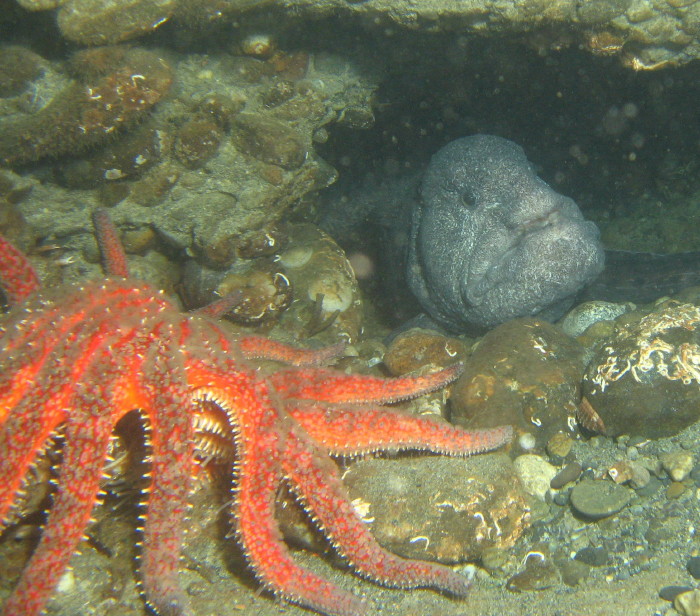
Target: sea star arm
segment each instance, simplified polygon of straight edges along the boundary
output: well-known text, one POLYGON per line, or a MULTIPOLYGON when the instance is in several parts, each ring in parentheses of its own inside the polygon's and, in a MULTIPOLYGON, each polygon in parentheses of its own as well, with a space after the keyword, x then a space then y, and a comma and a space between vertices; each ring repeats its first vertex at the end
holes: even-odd
POLYGON ((217 320, 223 317, 234 308, 240 304, 244 297, 242 290, 235 290, 230 293, 208 304, 196 309, 191 310, 190 314, 202 316, 217 320))
POLYGON ((193 471, 193 449, 194 435, 192 418, 181 411, 192 406, 188 392, 177 377, 177 368, 168 370, 159 368, 149 377, 152 399, 149 426, 149 443, 152 451, 151 484, 148 491, 148 505, 145 519, 141 571, 143 590, 147 602, 157 614, 164 616, 186 616, 193 613, 178 581, 180 558, 193 471))
POLYGON ((105 208, 99 208, 93 211, 92 218, 99 247, 103 258, 106 274, 120 276, 125 278, 129 277, 129 269, 125 251, 119 237, 117 229, 105 208))
POLYGON ((238 509, 238 526, 242 546, 256 575, 269 590, 286 599, 331 616, 357 616, 365 613, 362 602, 320 577, 298 565, 292 558, 279 530, 278 524, 274 517, 275 506, 274 501, 281 479, 279 456, 271 456, 269 450, 245 453, 241 459, 241 470, 239 490, 241 497, 238 509))
POLYGON ((38 277, 34 269, 25 255, 6 239, 0 236, 0 285, 4 291, 10 306, 18 305, 38 289, 40 285, 38 277))
POLYGON ((247 336, 239 339, 239 346, 245 358, 250 359, 262 359, 279 361, 296 366, 316 366, 324 364, 338 358, 346 347, 343 342, 317 349, 301 348, 293 347, 266 338, 254 336, 247 336))
POLYGON ((112 428, 112 423, 109 406, 99 385, 86 384, 86 390, 76 396, 75 407, 70 409, 66 423, 65 442, 57 492, 39 544, 28 562, 17 586, 5 605, 2 613, 6 616, 38 616, 66 568, 88 524, 96 501, 112 428))
POLYGON ((392 452, 411 449, 420 450, 446 455, 469 455, 494 449, 510 441, 513 433, 511 426, 503 426, 491 429, 468 431, 448 423, 423 416, 413 416, 399 410, 384 407, 378 408, 356 407, 330 407, 312 403, 308 404, 288 401, 284 407, 304 429, 314 441, 321 444, 330 455, 352 456, 379 450, 392 452))
POLYGON ((216 403, 226 414, 235 433, 238 462, 238 480, 235 487, 234 508, 232 512, 240 543, 255 575, 268 590, 285 599, 311 608, 330 616, 358 616, 365 613, 362 602, 350 594, 342 591, 327 581, 298 565, 293 559, 282 537, 275 515, 275 500, 280 484, 283 480, 281 457, 292 420, 280 413, 271 400, 267 383, 251 374, 239 373, 226 373, 207 378, 203 370, 196 378, 217 383, 210 389, 202 388, 204 398, 216 403))
MULTIPOLYGON (((86 378, 100 382, 99 375, 87 376, 98 352, 107 339, 108 323, 103 323, 91 331, 95 334, 84 345, 76 345, 80 352, 69 351, 70 344, 65 340, 44 346, 37 346, 37 354, 28 349, 26 355, 34 360, 10 378, 0 377, 0 451, 5 452, 0 459, 0 477, 7 478, 0 486, 0 528, 5 519, 23 478, 39 452, 43 451, 49 438, 75 406, 74 398, 76 394, 75 383, 86 378), (24 382, 17 379, 31 377, 24 382)), ((77 326, 67 338, 75 343, 81 331, 77 326)), ((7 375, 14 373, 8 370, 7 375)))
POLYGON ((0 451, 4 452, 0 459, 0 515, 0 531, 7 524, 10 518, 9 513, 12 505, 20 491, 22 480, 27 474, 36 457, 45 449, 50 436, 63 418, 63 407, 60 416, 55 416, 52 422, 45 417, 43 403, 48 400, 48 396, 38 396, 34 399, 24 399, 13 409, 13 413, 0 425, 0 451))
POLYGON ((338 403, 368 404, 377 403, 389 403, 418 396, 441 388, 456 379, 463 370, 462 364, 457 364, 434 373, 421 376, 410 376, 394 378, 385 378, 363 375, 350 375, 334 370, 317 368, 313 369, 283 370, 269 376, 274 388, 282 397, 338 403))
POLYGON ((284 470, 291 484, 312 517, 338 550, 360 574, 376 582, 389 586, 404 588, 433 587, 459 597, 465 596, 469 587, 469 580, 446 567, 436 564, 402 558, 383 549, 372 535, 353 507, 340 478, 338 470, 331 460, 320 452, 296 426, 291 432, 283 458, 284 470))

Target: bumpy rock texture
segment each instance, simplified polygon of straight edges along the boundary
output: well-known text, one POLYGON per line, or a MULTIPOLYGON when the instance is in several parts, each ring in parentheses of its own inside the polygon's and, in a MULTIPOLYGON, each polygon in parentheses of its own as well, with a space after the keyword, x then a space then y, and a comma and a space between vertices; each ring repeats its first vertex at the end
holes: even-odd
POLYGON ((497 453, 465 459, 438 460, 425 457, 408 460, 391 460, 365 459, 351 466, 343 476, 350 495, 379 542, 405 558, 415 558, 453 564, 480 558, 488 548, 510 548, 530 524, 530 509, 526 495, 507 454, 497 453))
POLYGON ((425 310, 439 323, 450 330, 487 328, 520 316, 537 315, 547 320, 559 318, 570 305, 575 294, 603 270, 604 255, 597 228, 592 222, 586 222, 574 201, 557 193, 536 175, 522 148, 510 141, 496 136, 476 135, 452 141, 434 155, 423 179, 420 202, 414 211, 408 258, 408 280, 412 290, 425 310))
MULTIPOLYGON (((144 253, 152 249, 194 257, 207 265, 224 270, 244 254, 247 243, 266 242, 278 221, 305 196, 333 183, 337 172, 314 153, 313 133, 334 122, 348 124, 346 109, 361 109, 370 117, 369 99, 375 86, 345 59, 320 53, 311 60, 308 54, 279 51, 267 60, 225 52, 204 57, 116 45, 80 50, 63 63, 42 58, 21 46, 0 49, 0 87, 5 86, 10 95, 0 98, 0 164, 18 168, 29 163, 44 166, 53 181, 40 181, 28 174, 28 193, 17 206, 35 245, 50 237, 66 251, 88 253, 93 243, 89 230, 89 212, 100 205, 110 207, 111 216, 121 230, 140 235, 137 248, 127 243, 127 251, 144 253), (2 51, 8 49, 13 62, 6 62, 2 51), (13 67, 23 67, 15 76, 13 67)), ((69 276, 77 265, 71 258, 61 270, 69 276)), ((274 305, 282 305, 284 298, 275 292, 274 305)))
POLYGON ((584 368, 582 347, 551 324, 532 318, 522 318, 500 325, 485 335, 473 353, 465 362, 465 371, 452 388, 451 397, 452 421, 470 429, 489 427, 504 423, 515 426, 519 433, 531 433, 541 448, 556 433, 572 433, 576 426, 575 415, 580 394, 579 385, 584 368))
POLYGON ((189 0, 132 0, 117 2, 113 0, 18 0, 20 5, 31 10, 44 10, 58 7, 57 18, 60 29, 67 38, 85 44, 103 44, 124 41, 154 30, 168 20, 194 25, 224 18, 238 17, 241 13, 258 5, 286 10, 314 18, 339 14, 346 18, 359 17, 367 23, 390 22, 404 27, 438 32, 519 33, 526 39, 529 33, 534 41, 546 39, 557 45, 582 44, 592 53, 599 55, 618 55, 624 64, 635 70, 647 70, 686 63, 700 56, 700 2, 696 0, 590 0, 586 2, 575 0, 495 0, 485 3, 480 0, 433 0, 417 3, 406 0, 370 0, 363 2, 348 2, 344 0, 189 0))
POLYGON ((660 304, 650 313, 632 313, 623 315, 617 319, 614 334, 603 342, 587 369, 583 382, 583 393, 602 420, 609 435, 631 434, 647 438, 659 438, 674 435, 698 420, 700 372, 700 309, 694 305, 669 300, 660 304))

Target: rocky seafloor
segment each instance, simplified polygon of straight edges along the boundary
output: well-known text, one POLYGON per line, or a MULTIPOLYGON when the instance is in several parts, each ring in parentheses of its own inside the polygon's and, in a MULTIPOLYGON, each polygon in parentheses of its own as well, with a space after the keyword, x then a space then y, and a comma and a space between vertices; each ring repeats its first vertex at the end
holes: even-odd
MULTIPOLYGON (((253 332, 311 347, 346 340, 343 369, 396 375, 464 360, 465 374, 449 389, 406 405, 410 412, 437 414, 466 427, 514 424, 518 435, 509 450, 462 460, 420 455, 374 457, 343 463, 345 483, 379 541, 398 554, 452 564, 475 578, 472 596, 457 602, 428 590, 398 591, 376 587, 346 572, 286 496, 278 512, 298 560, 362 597, 380 614, 588 614, 700 614, 700 541, 700 463, 700 297, 696 288, 639 307, 626 301, 577 305, 557 324, 519 318, 478 337, 414 329, 386 338, 416 307, 404 305, 403 276, 382 260, 385 216, 355 199, 357 187, 374 187, 424 168, 433 152, 452 139, 479 132, 500 134, 523 145, 541 176, 575 201, 600 228, 605 247, 659 253, 700 250, 700 134, 697 2, 593 2, 588 12, 562 1, 542 12, 535 2, 485 7, 465 2, 461 12, 427 6, 412 17, 401 3, 363 3, 129 2, 116 16, 111 2, 5 2, 0 24, 0 230, 28 253, 48 287, 101 275, 88 213, 106 206, 121 232, 134 272, 194 308, 237 288, 246 294, 230 319, 232 331, 253 332), (363 221, 331 235, 318 228, 331 209, 339 220, 363 221)), ((108 498, 48 608, 49 614, 145 614, 134 580, 135 498, 115 477, 108 498)), ((260 592, 232 538, 227 539, 226 488, 214 476, 196 491, 181 580, 197 614, 305 614, 260 592)), ((38 489, 23 518, 0 537, 0 601, 11 590, 38 536, 42 493, 38 489)), ((37 487, 52 474, 39 466, 37 487)))

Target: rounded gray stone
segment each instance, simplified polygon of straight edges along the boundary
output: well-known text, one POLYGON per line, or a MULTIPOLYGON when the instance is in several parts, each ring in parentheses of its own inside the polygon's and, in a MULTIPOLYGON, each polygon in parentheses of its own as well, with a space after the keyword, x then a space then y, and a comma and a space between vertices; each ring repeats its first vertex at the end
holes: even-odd
POLYGON ((634 492, 628 488, 608 481, 596 480, 585 480, 575 486, 571 493, 570 501, 574 509, 583 516, 594 519, 601 519, 616 514, 628 505, 634 492))

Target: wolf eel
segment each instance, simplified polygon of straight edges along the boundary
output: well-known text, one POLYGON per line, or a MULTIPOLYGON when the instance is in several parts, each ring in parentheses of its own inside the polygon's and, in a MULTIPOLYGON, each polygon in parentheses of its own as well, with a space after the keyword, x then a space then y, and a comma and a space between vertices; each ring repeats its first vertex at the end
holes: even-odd
POLYGON ((407 295, 399 289, 407 283, 426 314, 419 322, 453 332, 478 333, 518 316, 536 316, 552 321, 558 319, 573 303, 594 299, 618 302, 645 303, 700 283, 700 252, 664 255, 603 249, 595 223, 585 220, 574 201, 558 193, 537 176, 522 148, 510 140, 490 135, 475 135, 451 141, 433 156, 424 174, 391 181, 354 195, 347 206, 329 211, 321 225, 333 234, 341 235, 371 213, 371 219, 384 230, 383 249, 384 269, 395 296, 407 295))

